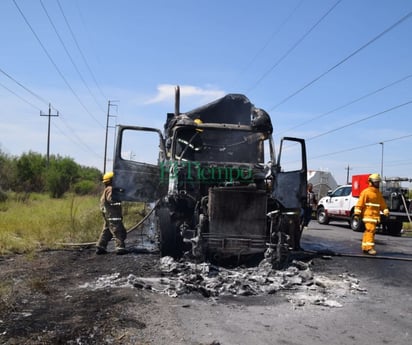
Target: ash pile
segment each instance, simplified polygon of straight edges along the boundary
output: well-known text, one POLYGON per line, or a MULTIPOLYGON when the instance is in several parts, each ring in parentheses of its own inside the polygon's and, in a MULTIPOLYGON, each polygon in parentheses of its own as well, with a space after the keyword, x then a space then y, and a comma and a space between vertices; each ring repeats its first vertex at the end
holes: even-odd
POLYGON ((216 299, 222 296, 257 296, 274 294, 279 292, 286 296, 289 301, 296 306, 302 306, 306 304, 320 305, 330 307, 343 307, 342 302, 351 295, 358 293, 367 293, 366 289, 362 288, 358 279, 351 274, 345 273, 338 275, 333 278, 315 274, 311 268, 312 262, 293 261, 290 266, 282 270, 274 270, 270 262, 263 260, 258 266, 250 268, 238 267, 230 269, 207 263, 198 264, 185 261, 176 261, 170 257, 162 257, 159 262, 159 267, 162 273, 162 277, 138 277, 132 274, 126 277, 121 277, 116 274, 100 277, 96 283, 83 286, 95 289, 111 287, 132 287, 175 297, 192 294, 197 294, 207 298, 216 299))

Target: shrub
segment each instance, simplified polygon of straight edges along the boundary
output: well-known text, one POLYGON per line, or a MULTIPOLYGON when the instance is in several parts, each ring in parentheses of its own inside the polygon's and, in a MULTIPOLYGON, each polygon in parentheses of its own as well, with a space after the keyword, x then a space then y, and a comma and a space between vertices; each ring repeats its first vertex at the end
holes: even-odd
POLYGON ((46 178, 46 183, 49 194, 52 198, 58 198, 62 197, 64 193, 68 191, 71 185, 71 183, 75 181, 78 176, 79 166, 70 158, 53 157, 48 168, 46 178))
POLYGON ((0 202, 5 202, 8 198, 7 193, 2 190, 0 186, 0 202))
POLYGON ((88 180, 84 180, 78 182, 74 184, 73 189, 74 193, 78 195, 97 195, 99 192, 99 185, 92 181, 88 180))

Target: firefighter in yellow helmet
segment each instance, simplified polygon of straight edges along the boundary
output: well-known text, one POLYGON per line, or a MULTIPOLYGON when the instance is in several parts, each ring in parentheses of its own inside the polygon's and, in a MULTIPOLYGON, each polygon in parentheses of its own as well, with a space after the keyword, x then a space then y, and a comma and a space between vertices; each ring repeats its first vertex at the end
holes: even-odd
POLYGON ((355 217, 361 217, 365 227, 365 229, 362 240, 362 249, 365 254, 376 255, 375 245, 374 241, 375 237, 376 228, 380 221, 380 211, 382 211, 385 216, 389 216, 389 211, 385 201, 379 189, 379 185, 381 181, 381 178, 379 174, 373 173, 368 178, 369 186, 361 192, 357 204, 356 203, 354 213, 355 217))
POLYGON ((122 210, 121 203, 112 199, 112 180, 114 175, 113 172, 108 172, 104 174, 102 181, 105 186, 105 188, 100 199, 100 205, 103 217, 104 217, 104 223, 102 231, 96 245, 96 254, 106 254, 108 242, 114 237, 115 243, 115 250, 116 254, 120 255, 128 253, 127 249, 125 247, 125 241, 127 234, 127 232, 123 224, 122 217, 122 210))

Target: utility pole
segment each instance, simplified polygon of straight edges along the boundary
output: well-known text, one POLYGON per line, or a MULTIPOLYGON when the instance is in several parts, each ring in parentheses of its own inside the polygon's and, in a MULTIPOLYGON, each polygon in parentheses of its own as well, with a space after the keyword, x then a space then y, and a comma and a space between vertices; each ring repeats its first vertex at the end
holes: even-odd
POLYGON ((110 108, 113 106, 118 106, 115 104, 111 104, 114 102, 119 102, 117 101, 110 101, 109 99, 108 104, 107 114, 106 127, 105 141, 104 156, 104 160, 103 175, 106 171, 107 152, 108 130, 109 128, 109 118, 111 117, 115 117, 114 115, 110 115, 110 108))
POLYGON ((47 166, 49 166, 50 150, 50 128, 51 118, 52 116, 55 117, 59 116, 59 114, 57 110, 57 114, 51 114, 51 105, 49 102, 48 114, 43 114, 40 110, 40 116, 48 116, 48 126, 47 145, 47 166))
POLYGON ((348 165, 345 169, 347 170, 347 180, 346 178, 347 182, 345 183, 349 184, 349 170, 352 170, 352 168, 350 168, 349 163, 348 165))

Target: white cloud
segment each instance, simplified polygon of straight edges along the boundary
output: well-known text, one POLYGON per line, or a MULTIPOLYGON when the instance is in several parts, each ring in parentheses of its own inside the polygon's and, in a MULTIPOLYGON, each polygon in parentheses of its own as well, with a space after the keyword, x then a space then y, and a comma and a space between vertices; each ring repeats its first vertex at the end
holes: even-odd
MULTIPOLYGON (((194 86, 186 85, 180 85, 180 93, 181 99, 194 98, 201 104, 209 102, 224 96, 226 93, 222 90, 211 88, 202 88, 194 86)), ((176 85, 168 84, 160 84, 157 88, 158 91, 156 95, 145 102, 145 104, 150 104, 173 101, 174 99, 176 85)))

